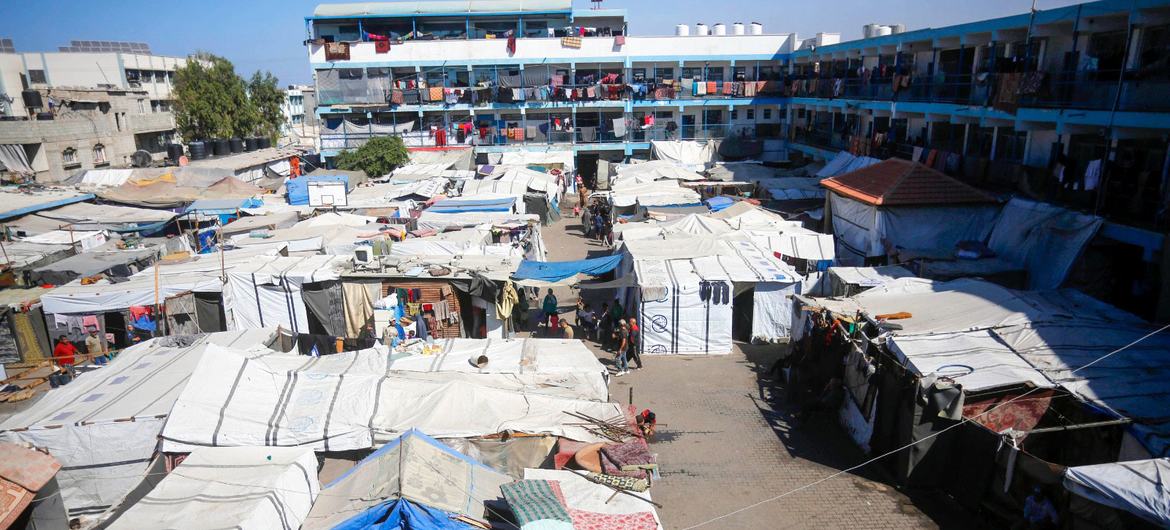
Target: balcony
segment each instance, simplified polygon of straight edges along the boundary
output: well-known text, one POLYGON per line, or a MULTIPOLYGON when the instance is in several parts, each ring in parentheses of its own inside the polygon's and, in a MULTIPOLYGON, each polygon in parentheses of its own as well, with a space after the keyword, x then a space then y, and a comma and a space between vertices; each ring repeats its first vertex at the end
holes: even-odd
POLYGON ((167 131, 175 129, 174 115, 169 112, 159 112, 157 113, 131 115, 126 118, 131 132, 136 134, 140 133, 161 132, 167 131))
POLYGON ((1170 76, 1143 76, 1134 71, 1096 71, 1067 73, 1054 76, 1047 72, 1039 72, 962 75, 948 75, 912 77, 905 83, 901 77, 891 76, 880 78, 826 78, 790 80, 783 93, 792 97, 878 101, 896 101, 951 104, 995 107, 1013 113, 1017 107, 1038 108, 1061 108, 1091 110, 1112 110, 1116 101, 1117 111, 1148 112, 1169 112, 1170 108, 1170 76))
POLYGON ((321 134, 321 149, 338 151, 358 148, 372 138, 380 136, 401 136, 408 147, 477 146, 596 145, 605 144, 646 143, 656 140, 710 140, 730 137, 751 138, 776 138, 780 132, 743 124, 661 124, 645 128, 635 127, 619 138, 611 127, 593 126, 578 126, 567 129, 559 129, 549 123, 542 122, 538 124, 530 122, 530 126, 514 127, 481 126, 472 128, 470 133, 463 132, 456 126, 445 129, 445 141, 440 145, 436 134, 428 130, 400 132, 347 132, 327 133, 321 134))

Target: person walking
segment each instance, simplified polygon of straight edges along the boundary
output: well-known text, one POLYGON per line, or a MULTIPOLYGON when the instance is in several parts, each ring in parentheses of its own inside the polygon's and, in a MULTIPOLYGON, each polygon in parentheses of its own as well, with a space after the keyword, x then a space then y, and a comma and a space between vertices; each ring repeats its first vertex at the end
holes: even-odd
POLYGON ((621 319, 615 341, 618 345, 618 347, 615 364, 618 370, 615 376, 618 377, 628 374, 628 365, 629 331, 627 322, 621 319))
POLYGON ((68 373, 70 380, 77 375, 74 366, 75 360, 78 350, 74 344, 67 339, 66 335, 60 335, 53 351, 53 360, 64 372, 68 373))
POLYGON ((107 360, 106 353, 102 339, 99 337, 98 330, 95 328, 90 330, 89 334, 85 340, 85 344, 87 353, 92 361, 99 366, 105 365, 107 360))
POLYGON ((628 343, 629 343, 628 360, 633 360, 637 365, 636 369, 640 370, 643 366, 640 356, 640 329, 635 318, 631 316, 628 320, 629 324, 628 343))
POLYGON ((604 351, 609 351, 612 346, 614 331, 614 321, 611 315, 608 303, 603 303, 601 308, 599 330, 600 328, 600 335, 599 340, 601 347, 604 351))
POLYGON ((553 292, 552 288, 549 288, 546 295, 543 300, 542 305, 542 319, 546 327, 546 331, 550 336, 553 332, 551 327, 554 323, 552 322, 554 317, 557 315, 558 301, 553 292))

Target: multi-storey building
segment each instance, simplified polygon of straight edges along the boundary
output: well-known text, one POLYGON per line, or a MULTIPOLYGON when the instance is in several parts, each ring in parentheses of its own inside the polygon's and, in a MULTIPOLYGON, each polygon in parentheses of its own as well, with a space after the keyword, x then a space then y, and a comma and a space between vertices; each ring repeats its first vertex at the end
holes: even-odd
POLYGON ((1081 285, 1105 299, 1151 316, 1160 299, 1163 313, 1170 314, 1170 286, 1164 233, 1170 228, 1170 24, 1170 2, 1163 0, 1107 0, 952 26, 897 33, 799 50, 792 53, 786 110, 792 141, 790 148, 825 158, 844 148, 880 157, 931 157, 937 166, 977 186, 1056 203, 1103 216, 1107 222, 1079 265, 1081 285))
MULTIPOLYGON (((152 55, 141 45, 109 46, 122 43, 76 42, 58 52, 0 52, 0 144, 16 146, 22 151, 37 179, 57 181, 80 170, 107 167, 127 167, 134 151, 147 150, 156 160, 165 156, 165 145, 175 137, 171 90, 176 69, 185 64, 185 59, 152 55)), ((17 173, 11 168, 0 173, 17 173)))
MULTIPOLYGON (((787 69, 786 58, 798 42, 792 34, 765 34, 760 24, 696 26, 694 35, 684 26, 673 36, 636 36, 629 33, 624 9, 573 9, 571 0, 439 1, 426 3, 427 12, 416 12, 416 3, 323 4, 306 20, 310 61, 316 78, 322 154, 328 158, 380 134, 401 134, 412 146, 471 144, 479 151, 568 149, 577 153, 578 167, 588 172, 589 160, 616 159, 648 152, 651 140, 724 138, 730 136, 779 137, 784 117, 781 81, 787 69)), ((813 41, 825 44, 838 40, 835 34, 823 34, 813 41)))
POLYGON ((282 105, 282 109, 285 119, 281 132, 282 136, 288 137, 295 144, 316 149, 318 141, 317 122, 315 111, 316 104, 315 87, 311 85, 289 85, 285 91, 285 99, 282 105))

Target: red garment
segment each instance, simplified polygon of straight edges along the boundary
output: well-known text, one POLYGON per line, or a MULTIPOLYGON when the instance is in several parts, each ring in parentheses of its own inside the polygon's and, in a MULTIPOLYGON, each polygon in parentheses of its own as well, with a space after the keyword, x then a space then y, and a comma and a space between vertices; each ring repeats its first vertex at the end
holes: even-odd
POLYGON ((436 146, 443 147, 441 146, 446 146, 446 130, 440 129, 434 132, 435 142, 436 146))
POLYGON ((389 53, 391 49, 391 43, 387 40, 374 40, 375 46, 375 52, 378 54, 384 54, 389 53))
POLYGON ((65 341, 67 342, 59 342, 55 347, 53 353, 54 360, 61 365, 74 365, 75 356, 78 352, 77 348, 72 343, 65 341))
POLYGON ((515 54, 516 50, 516 35, 510 35, 507 40, 507 51, 510 56, 515 54))
POLYGON ((135 321, 139 320, 143 315, 148 316, 152 314, 152 309, 148 306, 132 306, 128 309, 131 316, 131 320, 135 321))

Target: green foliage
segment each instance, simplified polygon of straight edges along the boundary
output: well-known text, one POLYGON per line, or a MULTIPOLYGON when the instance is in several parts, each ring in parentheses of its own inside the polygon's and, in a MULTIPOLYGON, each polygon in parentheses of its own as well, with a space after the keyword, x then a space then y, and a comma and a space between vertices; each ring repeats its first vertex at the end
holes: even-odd
POLYGON ((340 152, 334 161, 337 168, 345 170, 362 170, 370 177, 380 177, 388 174, 398 167, 406 164, 409 160, 409 153, 401 138, 397 136, 374 137, 357 150, 340 152))
POLYGON ((273 74, 256 72, 248 83, 237 74, 232 63, 226 59, 206 52, 199 52, 190 58, 185 66, 177 70, 173 92, 175 100, 174 113, 179 132, 187 140, 239 137, 261 135, 275 139, 284 120, 281 108, 284 96, 273 74))

